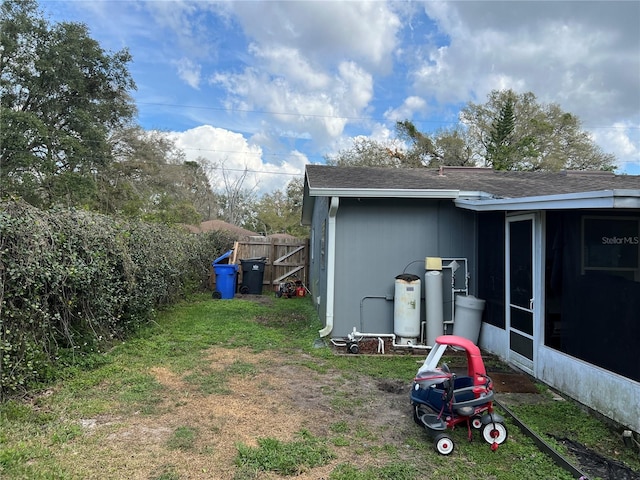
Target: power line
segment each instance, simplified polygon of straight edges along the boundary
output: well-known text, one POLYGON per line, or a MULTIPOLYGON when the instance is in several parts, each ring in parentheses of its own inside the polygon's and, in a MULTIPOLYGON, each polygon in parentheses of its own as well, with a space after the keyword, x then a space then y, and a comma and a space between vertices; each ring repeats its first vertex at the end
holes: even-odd
POLYGON ((211 167, 208 169, 215 170, 231 171, 240 172, 244 172, 262 174, 279 175, 298 176, 303 175, 303 172, 298 173, 284 172, 267 171, 247 169, 241 168, 231 168, 221 166, 217 167, 211 167))
MULTIPOLYGON (((207 152, 215 154, 234 154, 246 156, 257 156, 261 158, 268 157, 279 159, 286 162, 289 154, 270 153, 227 150, 209 149, 186 147, 178 147, 180 150, 187 151, 207 152)), ((278 175, 299 175, 294 173, 270 171, 250 170, 246 170, 253 173, 258 173, 278 175)), ((615 164, 631 164, 638 163, 639 160, 615 158, 615 164)), ((207 166, 207 168, 215 170, 220 169, 231 171, 246 171, 242 168, 237 169, 224 167, 212 166, 207 166)), ((28 154, 32 155, 33 152, 26 150, 16 150, 11 148, 3 150, 6 152, 28 154)), ((304 158, 309 159, 325 159, 325 156, 317 155, 310 155, 304 154, 304 158)), ((101 160, 101 157, 83 156, 82 158, 86 160, 101 160)))
POLYGON ((235 112, 244 113, 249 113, 275 115, 293 116, 319 118, 343 119, 352 120, 370 120, 371 117, 350 116, 330 115, 294 112, 281 112, 265 110, 238 109, 234 108, 217 107, 193 105, 170 104, 164 103, 140 102, 135 102, 139 105, 150 105, 177 108, 183 108, 207 110, 221 111, 229 113, 235 112))
MULTIPOLYGON (((251 113, 265 115, 277 115, 299 117, 306 117, 326 119, 365 120, 385 121, 382 117, 334 115, 308 113, 245 109, 237 108, 219 107, 196 105, 176 104, 153 102, 136 102, 137 105, 161 106, 163 107, 196 109, 218 111, 229 113, 251 113)), ((621 126, 613 125, 605 126, 581 124, 582 127, 592 129, 629 130, 640 130, 640 126, 621 126)), ((463 124, 458 120, 442 120, 419 120, 413 121, 414 124, 446 124, 450 125, 463 124)))

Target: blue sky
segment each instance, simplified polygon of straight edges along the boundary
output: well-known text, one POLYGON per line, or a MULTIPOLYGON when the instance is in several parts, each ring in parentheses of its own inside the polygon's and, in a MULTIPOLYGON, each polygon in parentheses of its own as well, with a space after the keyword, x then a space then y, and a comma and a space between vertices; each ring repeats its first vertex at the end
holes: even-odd
MULTIPOLYGON (((519 92, 533 92, 541 103, 555 103, 580 117, 584 127, 604 151, 617 156, 619 172, 640 174, 640 1, 455 1, 451 2, 267 1, 41 1, 41 8, 52 21, 83 21, 105 50, 115 51, 128 47, 134 59, 129 68, 138 87, 134 95, 139 112, 140 126, 171 132, 189 159, 202 158, 210 165, 223 165, 229 182, 246 168, 248 173, 244 186, 260 193, 283 187, 294 176, 301 176, 306 163, 323 163, 325 157, 351 145, 353 137, 361 136, 384 140, 393 137, 395 120, 411 119, 421 131, 428 132, 457 123, 459 108, 468 102, 483 103, 491 90, 511 88, 519 92)), ((221 187, 221 168, 211 170, 214 181, 221 187)))

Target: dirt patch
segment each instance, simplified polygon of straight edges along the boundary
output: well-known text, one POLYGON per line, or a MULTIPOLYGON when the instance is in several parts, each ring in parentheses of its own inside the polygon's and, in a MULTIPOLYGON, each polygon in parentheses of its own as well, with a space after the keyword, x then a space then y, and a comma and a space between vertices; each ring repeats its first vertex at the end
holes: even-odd
POLYGON ((488 372, 488 374, 493 381, 494 389, 497 393, 524 393, 537 394, 538 390, 533 380, 530 379, 527 375, 518 373, 488 372))
POLYGON ((271 295, 267 295, 247 294, 236 293, 235 298, 247 300, 263 305, 271 305, 275 298, 271 295))
MULTIPOLYGON (((283 441, 292 441, 303 428, 317 436, 332 437, 331 426, 340 422, 347 425, 352 434, 359 428, 366 428, 378 444, 402 446, 409 433, 416 427, 409 419, 409 382, 379 381, 350 374, 347 380, 340 371, 319 373, 305 366, 305 362, 317 361, 308 355, 291 364, 291 358, 272 353, 254 353, 246 349, 212 348, 205 356, 208 369, 223 372, 239 363, 255 367, 250 375, 229 375, 226 389, 231 393, 204 395, 181 375, 162 367, 153 368, 151 372, 163 388, 160 403, 151 415, 138 412, 126 417, 103 417, 83 420, 82 425, 95 441, 77 446, 75 468, 84 474, 91 472, 101 479, 137 479, 170 478, 169 473, 180 478, 232 480, 238 469, 234 464, 238 442, 255 447, 259 438, 271 437, 283 441), (170 438, 179 427, 189 427, 196 432, 195 444, 187 450, 168 448, 170 438), (97 459, 109 459, 109 464, 101 464, 97 459)), ((296 477, 302 480, 324 478, 340 463, 349 462, 356 465, 377 465, 378 459, 367 451, 355 458, 347 455, 350 450, 335 448, 336 458, 328 465, 305 472, 296 477)), ((280 478, 266 473, 260 478, 280 478)))
MULTIPOLYGON (((80 424, 86 433, 85 438, 60 453, 73 460, 70 475, 81 478, 157 480, 162 478, 236 480, 240 478, 235 463, 239 443, 255 447, 259 439, 269 437, 285 442, 296 439, 299 432, 305 430, 318 437, 333 439, 342 434, 350 444, 347 448, 330 445, 336 457, 324 466, 301 472, 295 477, 301 480, 326 479, 339 464, 348 463, 357 467, 384 465, 383 448, 396 448, 401 461, 416 453, 407 444, 425 434, 413 423, 409 399, 412 377, 404 381, 381 380, 363 376, 350 371, 327 370, 318 364, 323 360, 309 355, 283 355, 273 352, 256 353, 249 349, 214 347, 203 354, 202 370, 213 375, 220 373, 226 383, 220 392, 206 394, 190 377, 193 372, 176 372, 160 364, 148 371, 162 387, 159 401, 143 412, 123 413, 83 419, 80 424), (194 442, 187 448, 171 448, 171 440, 177 431, 186 428, 194 432, 194 442)), ((501 402, 530 402, 542 399, 530 377, 507 369, 493 368, 492 358, 486 357, 485 363, 501 402)), ((386 354, 415 355, 417 369, 428 352, 403 349, 395 351, 389 342, 360 342, 361 355, 379 355, 382 348, 386 354)), ((466 373, 465 354, 454 353, 451 357, 452 372, 466 373)), ((273 473, 263 472, 252 478, 261 480, 283 478, 273 473)), ((259 302, 273 302, 273 297, 243 295, 259 302)), ((256 322, 286 321, 265 316, 256 322)), ((351 355, 343 349, 336 349, 336 354, 351 355)), ((625 480, 635 477, 620 477, 625 480)))
POLYGON ((635 472, 623 464, 615 460, 603 456, 578 442, 573 441, 567 438, 561 438, 552 436, 559 442, 565 445, 579 460, 584 470, 602 479, 621 480, 640 480, 640 473, 635 472))

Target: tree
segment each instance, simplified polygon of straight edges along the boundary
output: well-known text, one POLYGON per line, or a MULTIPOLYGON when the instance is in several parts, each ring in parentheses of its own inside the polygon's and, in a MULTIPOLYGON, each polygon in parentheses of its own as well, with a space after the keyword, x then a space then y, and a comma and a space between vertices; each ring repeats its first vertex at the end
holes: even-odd
POLYGON ((402 162, 403 166, 413 168, 418 167, 429 166, 433 159, 438 159, 438 154, 436 151, 435 146, 431 138, 418 130, 412 122, 408 120, 396 122, 396 133, 399 139, 409 143, 410 147, 405 153, 402 158, 402 162))
POLYGON ((581 122, 575 115, 565 112, 556 104, 545 105, 538 103, 534 94, 530 92, 517 94, 511 90, 494 91, 489 94, 486 104, 475 104, 471 102, 461 110, 461 120, 468 132, 469 146, 473 152, 472 157, 480 163, 502 170, 513 170, 534 171, 539 170, 556 171, 562 169, 577 169, 614 170, 615 157, 602 151, 581 128, 581 122))
POLYGON ((268 235, 279 233, 284 233, 299 237, 308 237, 308 228, 301 225, 300 222, 302 207, 303 191, 303 182, 302 178, 295 178, 288 183, 284 190, 277 190, 271 194, 266 194, 262 196, 255 206, 255 217, 247 226, 253 230, 268 235))
POLYGON ((337 155, 325 158, 327 165, 340 166, 356 166, 379 167, 397 167, 401 166, 404 154, 393 141, 385 144, 369 138, 359 137, 354 139, 351 147, 340 151, 337 155))
POLYGON ((429 167, 452 166, 474 166, 472 151, 468 144, 467 131, 457 126, 452 128, 437 131, 433 134, 432 139, 437 156, 430 161, 429 167))
POLYGON ((119 213, 167 223, 185 223, 194 224, 210 217, 216 203, 207 175, 201 163, 204 159, 193 161, 185 161, 185 153, 177 147, 174 140, 165 133, 158 131, 146 131, 138 126, 131 126, 114 131, 110 138, 114 161, 99 177, 100 189, 100 209, 106 213, 119 213))
POLYGON ((112 161, 108 137, 111 130, 129 122, 136 111, 129 92, 136 87, 126 67, 132 58, 126 49, 108 55, 90 35, 84 24, 64 22, 49 26, 34 0, 5 0, 0 7, 0 148, 0 195, 17 194, 37 205, 44 206, 63 201, 74 205, 92 203, 96 190, 95 176, 112 161))
POLYGON ((240 175, 233 175, 225 166, 224 160, 219 167, 222 175, 222 193, 218 193, 218 204, 219 208, 218 217, 234 225, 241 226, 249 224, 254 215, 257 183, 250 187, 245 186, 249 171, 246 166, 240 175))
POLYGON ((443 165, 454 165, 465 166, 472 165, 471 152, 466 143, 466 132, 459 128, 438 131, 431 135, 420 132, 411 121, 405 120, 396 123, 396 132, 397 138, 385 143, 361 137, 356 138, 350 148, 342 150, 335 156, 326 158, 327 165, 345 166, 391 167, 398 168, 418 168, 423 167, 436 168, 443 165))
POLYGON ((487 147, 487 163, 497 170, 504 170, 508 169, 510 165, 509 161, 513 154, 516 146, 512 144, 512 139, 515 126, 514 103, 513 95, 507 95, 505 102, 501 108, 498 117, 493 121, 489 135, 489 141, 487 147))
POLYGON ((468 166, 473 165, 469 148, 466 144, 466 133, 458 127, 440 130, 430 135, 420 132, 410 120, 396 122, 396 131, 399 138, 410 144, 402 159, 403 166, 410 167, 423 167, 436 168, 442 166, 468 166))
POLYGON ((184 177, 186 190, 186 194, 203 221, 213 219, 218 203, 205 169, 205 158, 199 157, 194 161, 190 161, 184 162, 184 177))
POLYGON ((440 130, 430 134, 420 132, 410 120, 396 122, 396 142, 392 141, 387 145, 361 137, 355 140, 352 147, 341 151, 335 156, 327 159, 327 164, 341 166, 375 166, 412 168, 423 167, 436 168, 442 166, 471 166, 482 165, 492 167, 497 170, 545 171, 572 170, 615 170, 615 157, 602 151, 582 128, 578 117, 563 111, 557 104, 541 105, 532 92, 517 94, 511 90, 492 91, 485 104, 468 103, 460 112, 461 124, 453 128, 440 130))

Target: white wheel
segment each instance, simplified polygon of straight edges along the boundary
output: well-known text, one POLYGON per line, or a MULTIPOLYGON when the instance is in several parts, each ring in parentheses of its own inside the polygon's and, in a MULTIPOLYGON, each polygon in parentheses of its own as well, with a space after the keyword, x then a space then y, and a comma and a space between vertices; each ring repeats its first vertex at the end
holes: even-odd
POLYGON ((440 454, 444 455, 448 455, 452 453, 454 449, 454 443, 452 439, 446 434, 440 434, 435 437, 434 442, 434 447, 436 451, 440 454))
POLYGON ((496 444, 500 445, 506 440, 508 435, 507 430, 504 424, 491 422, 486 424, 482 430, 482 434, 485 441, 490 444, 496 444))
POLYGON ((479 430, 483 425, 481 419, 481 418, 476 416, 471 419, 471 425, 473 429, 479 430))

